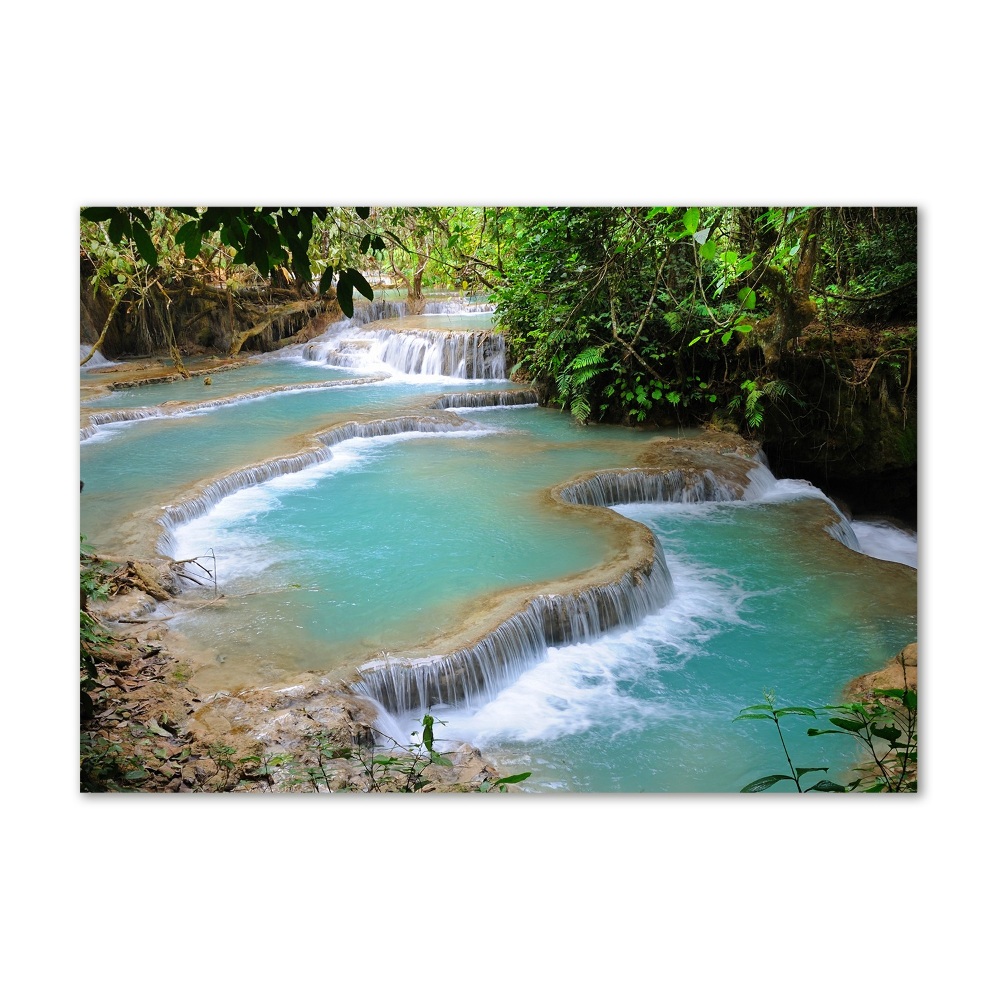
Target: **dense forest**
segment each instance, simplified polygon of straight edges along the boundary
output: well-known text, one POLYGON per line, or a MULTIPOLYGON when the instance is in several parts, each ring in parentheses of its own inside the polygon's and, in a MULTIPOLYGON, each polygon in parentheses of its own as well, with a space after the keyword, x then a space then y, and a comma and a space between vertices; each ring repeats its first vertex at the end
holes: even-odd
POLYGON ((878 207, 540 207, 370 208, 88 208, 81 217, 81 339, 111 357, 167 353, 183 375, 187 356, 267 351, 307 337, 386 286, 405 291, 409 313, 420 313, 430 288, 485 294, 496 306, 497 325, 506 334, 512 378, 535 384, 545 402, 568 409, 577 420, 660 426, 714 424, 760 439, 776 472, 810 479, 861 512, 871 508, 916 521, 917 298, 917 214, 914 208, 878 207))

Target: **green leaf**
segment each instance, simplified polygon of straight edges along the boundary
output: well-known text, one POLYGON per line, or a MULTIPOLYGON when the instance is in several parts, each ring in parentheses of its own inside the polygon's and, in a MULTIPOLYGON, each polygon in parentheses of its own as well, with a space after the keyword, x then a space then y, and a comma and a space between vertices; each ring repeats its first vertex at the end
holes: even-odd
POLYGON ((807 707, 787 707, 776 710, 775 715, 779 717, 790 714, 797 715, 806 715, 815 718, 817 713, 812 709, 807 707))
POLYGON ((354 309, 353 304, 353 284, 347 275, 343 272, 338 272, 338 280, 336 290, 338 302, 345 316, 349 318, 353 316, 354 309))
POLYGON ((742 309, 749 311, 755 308, 756 302, 756 293, 752 288, 744 287, 738 291, 737 296, 739 302, 742 309))
POLYGON ((700 217, 700 208, 690 208, 683 214, 683 224, 688 235, 694 235, 698 228, 698 224, 700 217))
POLYGON ((848 792, 847 787, 828 780, 821 780, 805 791, 834 792, 848 792))
POLYGON ((702 336, 698 335, 693 339, 689 342, 688 347, 692 346, 702 340, 702 336))
POLYGON ((430 758, 432 762, 441 766, 452 768, 454 766, 451 761, 438 752, 428 748, 430 758))
POLYGON ((346 272, 355 288, 366 298, 370 301, 373 300, 374 293, 369 283, 363 275, 354 268, 348 268, 346 272))
POLYGON ((156 267, 157 261, 157 253, 148 232, 136 221, 132 227, 132 237, 141 255, 150 267, 156 267))
POLYGON ((333 270, 332 266, 327 266, 321 276, 319 284, 319 294, 322 295, 328 291, 332 283, 333 274, 333 270))
POLYGON ((129 220, 125 213, 115 209, 112 213, 109 224, 108 231, 108 237, 111 242, 117 245, 121 243, 126 231, 129 227, 129 220))
POLYGON ((733 335, 733 331, 726 331, 721 338, 723 345, 728 345, 733 335))
POLYGON ((495 780, 494 784, 499 785, 507 785, 521 782, 530 777, 531 772, 525 772, 520 774, 503 777, 495 780))
POLYGON ((804 774, 821 771, 826 772, 830 769, 827 767, 796 767, 795 769, 797 777, 802 777, 804 774))
POLYGON ((753 793, 765 790, 780 781, 787 780, 789 781, 794 780, 790 775, 776 774, 757 779, 742 788, 740 793, 753 793))
POLYGON ((183 225, 178 231, 175 238, 177 243, 183 244, 186 258, 191 259, 197 256, 201 249, 202 241, 202 236, 198 220, 191 220, 183 225))
POLYGON ((765 714, 755 713, 751 713, 747 714, 741 714, 732 721, 761 720, 773 721, 773 716, 765 714))
POLYGON ((902 734, 902 730, 892 725, 880 726, 872 725, 871 730, 872 734, 877 737, 888 741, 893 742, 899 738, 902 734))
POLYGON ((117 209, 110 207, 93 207, 81 209, 81 216, 88 221, 97 222, 101 222, 111 219, 117 209))
POLYGON ((703 259, 710 261, 714 259, 716 255, 717 246, 715 240, 708 240, 700 249, 700 254, 703 259))
POLYGON ((864 728, 864 723, 859 721, 839 718, 831 717, 830 721, 835 725, 850 732, 858 732, 864 728))
POLYGON ((872 692, 873 696, 883 698, 893 698, 902 700, 904 693, 904 689, 874 689, 872 692))

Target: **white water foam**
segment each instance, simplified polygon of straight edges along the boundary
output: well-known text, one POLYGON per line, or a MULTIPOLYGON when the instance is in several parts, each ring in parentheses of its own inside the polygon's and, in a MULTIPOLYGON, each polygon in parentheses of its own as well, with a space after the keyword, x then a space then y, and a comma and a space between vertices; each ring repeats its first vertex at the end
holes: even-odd
POLYGON ((858 539, 861 551, 867 555, 885 561, 897 562, 916 569, 918 552, 917 534, 884 521, 863 521, 852 521, 852 526, 858 539))
MULTIPOLYGON (((667 556, 678 595, 666 607, 646 617, 637 627, 614 631, 590 643, 549 648, 544 658, 492 701, 475 707, 447 709, 447 729, 438 734, 446 739, 464 741, 485 749, 498 743, 548 740, 585 731, 596 725, 608 727, 608 737, 647 724, 654 715, 658 720, 678 714, 666 701, 648 698, 655 669, 682 669, 720 629, 747 624, 740 612, 748 596, 731 577, 667 556), (641 685, 644 689, 633 694, 631 688, 641 685)), ((400 729, 413 728, 410 720, 399 720, 400 729)))
MULTIPOLYGON (((98 350, 86 364, 81 365, 81 370, 87 371, 107 367, 112 367, 117 363, 107 360, 98 350)), ((92 350, 92 345, 80 344, 80 361, 82 362, 92 350)))

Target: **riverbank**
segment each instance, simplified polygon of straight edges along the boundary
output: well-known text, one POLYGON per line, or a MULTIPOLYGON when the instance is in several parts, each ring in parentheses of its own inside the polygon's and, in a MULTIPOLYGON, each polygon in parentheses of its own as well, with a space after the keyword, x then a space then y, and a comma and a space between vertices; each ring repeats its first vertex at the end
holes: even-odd
POLYGON ((81 693, 81 791, 154 792, 304 792, 506 791, 499 773, 474 747, 443 743, 436 732, 433 759, 416 750, 420 740, 386 750, 373 704, 308 673, 281 688, 254 688, 205 696, 187 683, 199 666, 179 636, 167 626, 165 608, 154 594, 177 599, 164 591, 164 568, 132 562, 115 572, 118 590, 111 600, 89 608, 108 640, 86 644, 96 660, 93 679, 81 693))

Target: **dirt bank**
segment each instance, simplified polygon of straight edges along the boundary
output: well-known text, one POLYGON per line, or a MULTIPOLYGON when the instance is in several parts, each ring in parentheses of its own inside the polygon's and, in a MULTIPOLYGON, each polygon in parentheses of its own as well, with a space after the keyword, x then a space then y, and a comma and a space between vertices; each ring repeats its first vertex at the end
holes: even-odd
POLYGON ((304 675, 291 685, 223 692, 206 699, 187 683, 197 666, 178 636, 165 624, 159 598, 172 598, 163 567, 129 562, 115 571, 111 600, 91 604, 89 610, 108 639, 86 643, 95 663, 81 693, 81 791, 201 792, 389 791, 507 791, 498 771, 471 746, 432 741, 433 756, 413 752, 425 734, 417 733, 410 742, 385 750, 374 705, 314 675, 304 675))

